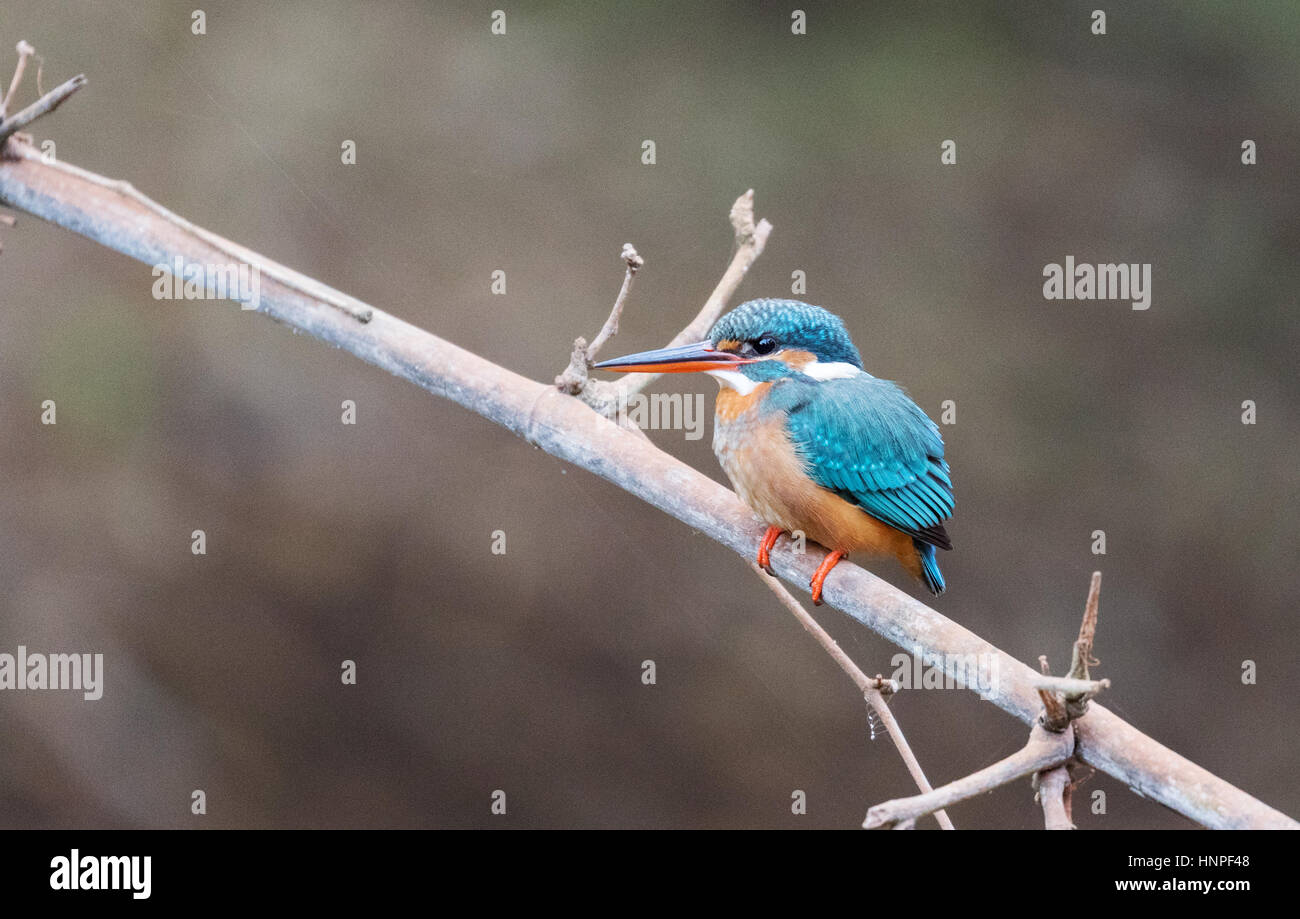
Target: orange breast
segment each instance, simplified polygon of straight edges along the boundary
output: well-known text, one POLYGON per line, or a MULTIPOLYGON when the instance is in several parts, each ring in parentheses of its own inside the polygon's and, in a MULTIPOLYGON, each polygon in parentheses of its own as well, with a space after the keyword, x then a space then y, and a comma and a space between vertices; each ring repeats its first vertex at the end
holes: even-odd
POLYGON ((763 521, 789 531, 802 531, 812 540, 829 549, 898 557, 906 569, 919 576, 919 560, 911 538, 811 480, 791 441, 781 412, 763 415, 757 408, 767 390, 763 385, 746 397, 726 388, 719 393, 713 448, 738 495, 763 521))

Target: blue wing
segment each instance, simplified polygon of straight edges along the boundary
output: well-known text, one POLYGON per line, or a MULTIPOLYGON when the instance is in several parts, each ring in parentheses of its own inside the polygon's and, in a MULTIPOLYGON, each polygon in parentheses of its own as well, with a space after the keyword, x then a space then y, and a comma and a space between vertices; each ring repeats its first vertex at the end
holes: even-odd
POLYGON ((773 387, 772 403, 787 413, 789 433, 813 480, 880 520, 930 545, 949 550, 952 545, 942 524, 952 514, 954 503, 951 481, 939 429, 896 384, 863 374, 854 377, 773 387))

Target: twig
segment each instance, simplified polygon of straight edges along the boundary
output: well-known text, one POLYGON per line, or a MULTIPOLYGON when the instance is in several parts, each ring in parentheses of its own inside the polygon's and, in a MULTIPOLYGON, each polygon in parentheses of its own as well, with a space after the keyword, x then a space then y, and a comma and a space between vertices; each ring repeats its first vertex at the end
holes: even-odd
MULTIPOLYGON (((223 252, 238 251, 245 262, 263 272, 260 313, 362 359, 502 425, 547 452, 601 476, 749 559, 764 529, 728 489, 547 384, 532 381, 377 309, 369 325, 339 311, 338 300, 353 299, 186 221, 122 184, 57 161, 45 164, 38 152, 21 146, 19 159, 0 161, 0 202, 74 231, 148 265, 170 262, 176 254, 198 264, 220 261, 223 252)), ((1096 702, 1073 725, 1078 757, 1145 795, 1212 828, 1277 827, 1300 828, 1298 823, 1158 743, 1096 702)), ((901 647, 940 654, 948 674, 954 677, 964 655, 990 655, 1000 677, 983 697, 1029 724, 1042 708, 1032 682, 1039 676, 1027 666, 912 597, 845 560, 825 588, 824 599, 901 647)), ((816 550, 798 554, 779 544, 770 557, 777 574, 793 583, 807 583, 823 555, 816 550)))
MULTIPOLYGON (((892 712, 882 691, 882 684, 888 683, 879 677, 869 678, 848 656, 829 633, 825 631, 815 619, 779 580, 770 576, 754 562, 750 562, 750 567, 841 668, 850 677, 879 717, 913 779, 922 792, 930 792, 932 788, 892 712)), ((935 812, 935 816, 942 829, 951 830, 955 828, 946 813, 941 809, 935 812)))
MULTIPOLYGON (((754 189, 749 189, 734 202, 729 214, 737 248, 724 274, 695 318, 670 341, 669 347, 702 340, 725 308, 749 269, 765 247, 773 226, 765 219, 754 222, 754 189)), ((579 344, 580 340, 575 342, 568 367, 555 381, 558 390, 577 397, 602 416, 614 418, 621 406, 627 405, 630 398, 650 385, 662 374, 631 374, 615 382, 588 379, 590 349, 579 344)))
POLYGON ((10 105, 23 78, 28 60, 35 52, 33 47, 23 39, 17 43, 16 49, 18 56, 18 61, 8 90, 0 100, 0 123, 3 121, 10 105))
POLYGON ((1087 694, 1093 695, 1111 687, 1110 679, 1094 680, 1087 680, 1044 675, 1037 678, 1034 682, 1034 687, 1041 691, 1051 691, 1063 693, 1087 694))
POLYGON ((1093 572, 1089 592, 1078 637, 1072 648, 1072 661, 1069 676, 1062 678, 1051 677, 1046 656, 1039 657, 1040 668, 1044 676, 1034 683, 1044 707, 1044 724, 1049 730, 1061 731, 1068 722, 1080 718, 1087 712, 1089 699, 1102 690, 1110 687, 1110 680, 1090 680, 1089 665, 1097 663, 1092 659, 1092 650, 1097 626, 1101 572, 1093 572))
POLYGON ((1044 813, 1046 830, 1069 830, 1074 829, 1070 813, 1069 801, 1071 792, 1071 783, 1067 765, 1063 764, 1047 771, 1039 773, 1038 794, 1044 813))
MULTIPOLYGON (((1073 646, 1071 667, 1069 673, 1070 678, 1087 682, 1090 678, 1089 667, 1097 663, 1092 656, 1093 647, 1098 620, 1101 571, 1092 574, 1088 596, 1078 638, 1073 646)), ((1064 702, 1071 718, 1081 718, 1087 711, 1089 698, 1095 691, 1083 689, 1065 694, 1064 702)))
MULTIPOLYGON (((716 287, 695 318, 669 342, 668 347, 692 343, 703 339, 726 307, 749 269, 764 249, 773 226, 765 219, 754 221, 754 189, 749 189, 734 202, 729 215, 737 248, 728 267, 716 287)), ((626 376, 615 385, 621 390, 623 398, 644 390, 662 374, 638 373, 626 376)))
POLYGON ((581 395, 591 384, 589 372, 597 354, 608 340, 617 334, 620 319, 635 275, 645 263, 631 244, 624 244, 620 257, 625 264, 625 276, 614 305, 602 328, 590 345, 581 337, 575 339, 568 367, 556 379, 555 383, 558 389, 570 395, 581 395))
POLYGON ((979 771, 927 793, 912 797, 887 801, 870 809, 863 824, 866 829, 889 827, 908 819, 915 819, 1024 777, 1063 763, 1073 752, 1074 740, 1073 733, 1068 726, 1065 732, 1058 734, 1050 732, 1039 725, 1033 725, 1028 743, 1021 750, 979 771))
POLYGON ((587 349, 589 360, 593 362, 605 343, 618 332, 619 322, 634 278, 638 270, 644 265, 644 261, 631 244, 624 244, 621 254, 622 259, 627 266, 623 283, 612 310, 603 327, 587 349))
POLYGON ((51 112, 76 91, 85 85, 87 81, 84 74, 80 74, 68 80, 27 107, 0 123, 0 146, 16 132, 41 117, 51 112))
POLYGON ((1039 655, 1040 672, 1045 675, 1035 680, 1034 684, 1043 705, 1044 710, 1041 722, 1049 731, 1060 732, 1067 726, 1070 720, 1063 701, 1056 692, 1042 686, 1040 681, 1049 678, 1050 670, 1046 655, 1039 655))

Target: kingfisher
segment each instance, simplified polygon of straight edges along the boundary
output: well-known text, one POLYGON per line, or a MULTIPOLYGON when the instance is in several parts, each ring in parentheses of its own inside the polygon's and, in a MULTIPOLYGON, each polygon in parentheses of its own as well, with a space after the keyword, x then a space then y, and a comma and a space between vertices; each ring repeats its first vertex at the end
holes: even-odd
POLYGON ((704 372, 718 380, 713 449, 738 495, 768 527, 757 550, 757 563, 771 575, 770 552, 782 534, 800 532, 829 550, 809 583, 814 603, 820 605, 825 578, 842 558, 852 553, 894 557, 936 597, 946 590, 935 550, 953 548, 943 524, 953 513, 954 497, 940 429, 898 384, 868 374, 841 318, 820 307, 787 299, 756 299, 744 303, 718 319, 704 342, 632 354, 594 364, 596 368, 621 372, 704 372))

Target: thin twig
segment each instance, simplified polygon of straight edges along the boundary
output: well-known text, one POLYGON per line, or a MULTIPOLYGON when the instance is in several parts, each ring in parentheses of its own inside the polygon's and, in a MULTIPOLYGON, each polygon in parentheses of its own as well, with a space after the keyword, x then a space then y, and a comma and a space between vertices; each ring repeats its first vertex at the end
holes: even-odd
POLYGON ((1040 655, 1039 659, 1040 671, 1044 676, 1037 678, 1034 684, 1044 708, 1042 723, 1049 731, 1059 732, 1067 726, 1070 720, 1064 704, 1057 692, 1041 685, 1040 680, 1050 679, 1050 668, 1046 655, 1040 655))
MULTIPOLYGON (((671 340, 669 347, 702 340, 725 308, 751 266, 764 249, 773 227, 766 219, 754 221, 754 190, 749 189, 734 201, 729 216, 737 247, 727 268, 702 308, 686 327, 671 340)), ((657 379, 661 374, 630 374, 615 382, 585 378, 587 366, 583 364, 584 350, 575 342, 569 366, 556 380, 556 386, 563 392, 578 396, 584 403, 603 416, 613 418, 630 399, 657 379)))
MULTIPOLYGON (((773 226, 764 218, 755 222, 754 209, 754 189, 749 189, 734 202, 729 217, 735 236, 736 250, 729 265, 716 287, 695 318, 669 342, 668 348, 703 340, 725 308, 754 262, 763 251, 773 226)), ((639 373, 628 375, 616 384, 624 398, 645 389, 658 378, 660 374, 639 373)))
POLYGON ((34 49, 26 40, 20 40, 17 44, 16 49, 18 56, 18 61, 8 90, 0 100, 0 123, 3 121, 10 105, 23 78, 28 59, 35 53, 34 49))
POLYGON ((631 244, 624 244, 620 255, 626 266, 624 281, 612 310, 603 327, 587 349, 588 360, 593 362, 605 343, 618 332, 619 322, 634 278, 638 270, 644 265, 644 261, 631 244))
POLYGON ((1073 753, 1074 739, 1071 728, 1059 734, 1048 731, 1040 725, 1033 725, 1028 743, 1021 750, 979 771, 927 793, 912 797, 887 801, 870 809, 863 824, 866 829, 889 827, 908 819, 915 819, 1024 777, 1063 763, 1073 753))
POLYGON ((602 328, 590 345, 581 337, 574 340, 569 366, 555 379, 556 388, 570 395, 581 395, 592 383, 589 378, 589 372, 597 354, 609 339, 617 334, 620 320, 635 275, 644 264, 644 260, 630 243, 623 246, 620 256, 625 265, 625 276, 614 305, 602 328))
MULTIPOLYGON (((858 687, 880 719, 913 779, 922 792, 930 792, 932 788, 892 712, 882 691, 883 679, 868 677, 848 656, 829 633, 825 631, 815 619, 778 579, 772 577, 754 562, 750 562, 750 567, 858 687)), ((941 828, 948 830, 955 829, 947 814, 941 809, 934 813, 941 828)))
MULTIPOLYGON (((1090 667, 1097 664, 1092 655, 1098 620, 1101 571, 1092 574, 1088 596, 1078 638, 1073 646, 1071 667, 1068 676, 1073 679, 1084 681, 1090 680, 1090 667)), ((1095 692, 1085 689, 1067 693, 1063 700, 1071 718, 1081 718, 1087 711, 1090 696, 1095 692)))
POLYGON ((27 107, 0 123, 0 146, 9 137, 39 118, 53 111, 75 92, 86 84, 87 80, 84 74, 80 74, 68 80, 27 107))
POLYGON ((1095 694, 1111 687, 1110 679, 1094 680, 1087 680, 1044 675, 1035 679, 1033 684, 1035 688, 1041 691, 1049 690, 1062 693, 1087 694, 1095 694))

